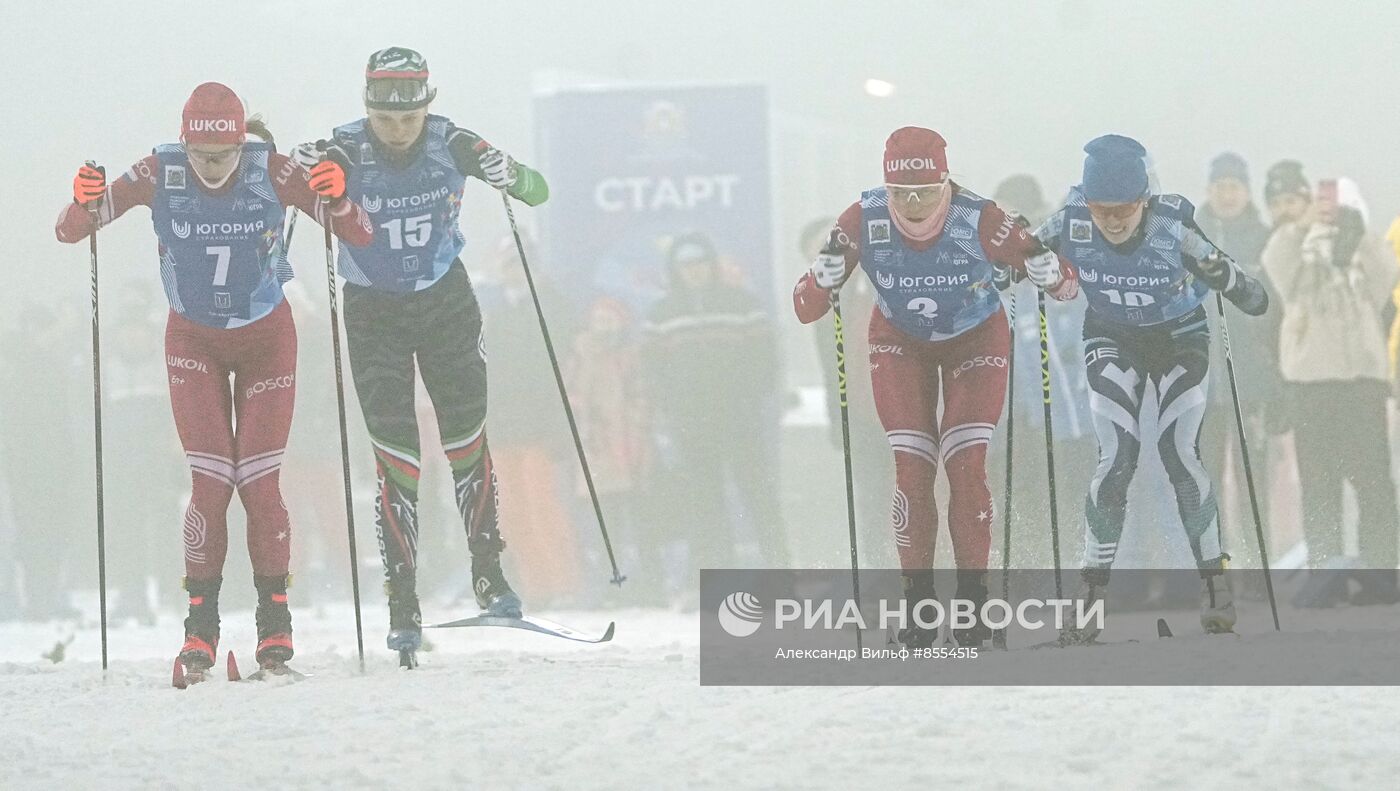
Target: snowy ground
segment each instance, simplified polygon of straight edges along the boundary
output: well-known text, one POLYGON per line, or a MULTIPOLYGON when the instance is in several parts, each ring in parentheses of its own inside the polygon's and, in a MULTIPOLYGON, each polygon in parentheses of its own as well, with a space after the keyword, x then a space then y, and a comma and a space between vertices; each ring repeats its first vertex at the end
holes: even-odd
MULTIPOLYGON (((181 627, 172 615, 153 628, 125 624, 112 630, 112 668, 103 680, 95 629, 80 630, 61 665, 39 658, 69 632, 55 625, 0 624, 0 788, 460 788, 796 788, 949 784, 1006 788, 1088 787, 1129 788, 1389 787, 1400 768, 1392 728, 1400 700, 1397 688, 1016 687, 998 688, 703 688, 698 685, 697 616, 660 611, 551 614, 582 629, 602 628, 609 616, 618 621, 617 639, 606 646, 587 646, 508 630, 474 629, 441 633, 418 671, 402 672, 381 645, 382 612, 367 610, 369 668, 358 674, 348 609, 297 615, 298 667, 315 677, 296 685, 210 683, 182 692, 169 688, 170 665, 181 627)), ((238 651, 248 671, 252 644, 250 613, 226 613, 223 646, 238 651)), ((1230 643, 1183 639, 1169 649, 1193 653, 1205 670, 1230 643)), ((1103 649, 1083 652, 1086 662, 1111 654, 1103 649)), ((1110 650, 1162 650, 1156 643, 1110 650)))

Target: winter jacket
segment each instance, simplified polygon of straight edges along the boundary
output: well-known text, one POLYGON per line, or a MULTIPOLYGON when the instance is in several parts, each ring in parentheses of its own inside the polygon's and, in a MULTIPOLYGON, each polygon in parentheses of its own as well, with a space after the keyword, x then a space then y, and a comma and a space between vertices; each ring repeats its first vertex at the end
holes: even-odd
POLYGON ((1275 230, 1263 253, 1264 267, 1279 293, 1282 310, 1279 346, 1281 375, 1289 382, 1372 380, 1388 381, 1389 374, 1386 345, 1380 318, 1397 283, 1397 269, 1382 250, 1377 239, 1369 234, 1349 235, 1347 223, 1302 225, 1288 222, 1275 230))
POLYGON ((777 386, 777 343, 770 317, 756 297, 744 289, 719 282, 694 290, 676 281, 671 291, 652 308, 643 326, 642 363, 646 376, 644 395, 667 432, 714 432, 753 419, 763 398, 772 396, 777 386))
MULTIPOLYGON (((1400 284, 1397 285, 1392 295, 1392 302, 1396 315, 1391 324, 1388 346, 1389 367, 1393 391, 1400 395, 1400 284)), ((1387 233, 1386 238, 1393 250, 1395 258, 1394 264, 1400 267, 1400 215, 1391 225, 1387 233)))
MULTIPOLYGON (((1263 315, 1229 322, 1234 365, 1241 385, 1240 397, 1247 410, 1260 406, 1275 395, 1279 381, 1279 328, 1281 311, 1269 310, 1263 315)), ((1224 252, 1235 260, 1247 274, 1259 280, 1269 295, 1271 304, 1278 304, 1278 292, 1260 260, 1270 234, 1268 226, 1261 219, 1257 209, 1251 202, 1238 217, 1228 219, 1217 217, 1206 202, 1197 209, 1195 219, 1204 234, 1224 252)), ((1211 369, 1212 381, 1210 391, 1215 402, 1228 402, 1231 396, 1227 381, 1222 342, 1212 345, 1211 369)), ((1212 308, 1209 313, 1213 333, 1219 335, 1217 315, 1212 308)))

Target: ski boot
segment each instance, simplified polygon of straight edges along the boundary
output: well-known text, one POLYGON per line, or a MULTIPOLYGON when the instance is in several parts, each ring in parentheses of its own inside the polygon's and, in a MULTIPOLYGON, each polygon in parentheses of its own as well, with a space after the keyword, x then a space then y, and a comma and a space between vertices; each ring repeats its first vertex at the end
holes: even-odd
POLYGON ((386 648, 399 653, 400 667, 407 669, 417 668, 416 652, 422 647, 421 611, 416 593, 416 578, 412 570, 386 580, 385 589, 388 599, 390 619, 390 628, 386 638, 386 648))
POLYGON ((511 588, 505 579, 500 564, 500 553, 505 547, 505 543, 497 535, 488 536, 482 535, 469 540, 469 547, 472 555, 471 568, 475 599, 486 615, 495 617, 522 618, 522 603, 520 597, 511 588))
MULTIPOLYGON (((932 571, 925 571, 905 572, 902 576, 906 626, 898 630, 895 640, 910 650, 931 648, 938 640, 938 626, 934 625, 926 628, 917 624, 914 619, 914 611, 920 601, 938 601, 932 571)), ((923 618, 929 619, 935 615, 932 606, 924 606, 920 611, 923 618)))
POLYGON ((1225 570, 1229 555, 1223 556, 1207 564, 1201 570, 1202 584, 1200 623, 1207 634, 1231 633, 1236 622, 1236 616, 1231 585, 1225 570))
POLYGON ((1090 619, 1088 624, 1076 625, 1077 613, 1082 608, 1086 613, 1095 602, 1105 602, 1109 573, 1109 569, 1097 568, 1084 568, 1081 573, 1081 583, 1074 597, 1074 604, 1067 616, 1068 621, 1061 630, 1058 641, 1062 645, 1083 645, 1095 643, 1101 631, 1101 627, 1090 619))
POLYGON ((286 663, 294 654, 292 638, 292 627, 287 594, 289 579, 287 574, 271 576, 255 576, 254 581, 258 599, 256 615, 257 632, 259 641, 254 655, 263 675, 282 675, 287 673, 286 663))
POLYGON ((209 669, 213 666, 217 652, 220 623, 218 609, 218 600, 222 579, 217 577, 205 580, 184 580, 184 586, 189 596, 189 613, 185 621, 185 640, 178 657, 178 662, 182 669, 176 672, 176 686, 199 683, 207 679, 209 669))
POLYGON ((974 607, 973 615, 974 623, 970 628, 957 628, 953 630, 954 638, 960 647, 980 647, 991 635, 991 631, 981 619, 981 610, 987 599, 988 591, 985 581, 987 573, 983 570, 958 570, 958 582, 955 599, 970 601, 974 607))

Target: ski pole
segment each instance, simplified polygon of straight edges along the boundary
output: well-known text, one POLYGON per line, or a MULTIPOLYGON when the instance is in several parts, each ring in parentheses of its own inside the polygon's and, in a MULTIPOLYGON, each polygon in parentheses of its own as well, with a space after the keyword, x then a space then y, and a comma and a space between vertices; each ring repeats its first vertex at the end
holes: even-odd
MULTIPOLYGON (((105 673, 108 667, 107 594, 106 576, 103 471, 103 445, 99 313, 98 245, 97 236, 100 223, 96 207, 88 210, 94 226, 89 238, 91 281, 92 354, 95 443, 95 475, 97 540, 99 583, 100 632, 102 667, 105 673)), ((105 168, 97 166, 94 161, 89 160, 84 164, 105 174, 105 168)))
POLYGON ((1046 445, 1048 494, 1049 498, 1053 565, 1055 580, 1056 598, 1063 598, 1061 578, 1061 567, 1055 471, 1054 463, 1051 382, 1047 316, 1044 290, 1038 288, 1036 292, 1039 326, 1040 352, 1040 365, 1046 445))
MULTIPOLYGON (((357 648, 360 672, 365 673, 363 631, 358 573, 358 558, 354 520, 345 400, 339 326, 335 258, 331 226, 333 221, 327 205, 324 200, 321 205, 324 215, 324 236, 332 344, 342 460, 342 467, 353 601, 356 629, 357 648)), ((294 227, 295 214, 288 229, 288 240, 294 227)))
MULTIPOLYGON (((846 497, 853 598, 858 613, 860 609, 859 564, 853 486, 853 466, 849 423, 848 382, 845 361, 844 323, 841 311, 839 290, 831 289, 831 304, 834 322, 836 365, 838 384, 838 394, 842 433, 846 497)), ((857 626, 856 633, 857 651, 863 650, 861 629, 857 626)))
MULTIPOLYGON (((1010 339, 1008 355, 1007 410, 1007 429, 1005 475, 1005 488, 1003 502, 1004 523, 1003 530, 1002 575, 1003 596, 1009 605, 1011 601, 1010 574, 1010 558, 1012 539, 1012 500, 1014 433, 1014 412, 1015 396, 1014 383, 1016 342, 1017 338, 1015 318, 1016 292, 1010 289, 1007 305, 1010 339)), ((1006 628, 995 629, 992 638, 994 648, 1005 650, 1007 646, 1006 628)))
POLYGON ((292 208, 288 219, 286 223, 286 228, 283 239, 282 246, 284 253, 289 250, 291 241, 292 240, 296 224, 296 220, 299 212, 296 208, 292 208))
POLYGON ((592 505, 612 571, 611 583, 620 587, 626 578, 620 573, 606 526, 604 516, 586 455, 548 328, 510 202, 510 196, 503 190, 501 194, 507 218, 537 316, 544 343, 570 430, 592 505))
POLYGON ((1276 631, 1281 631, 1278 612, 1268 559, 1266 543, 1250 459, 1231 348, 1222 292, 1216 291, 1216 301, 1220 324, 1226 368, 1230 385, 1238 437, 1253 519, 1273 622, 1276 631))

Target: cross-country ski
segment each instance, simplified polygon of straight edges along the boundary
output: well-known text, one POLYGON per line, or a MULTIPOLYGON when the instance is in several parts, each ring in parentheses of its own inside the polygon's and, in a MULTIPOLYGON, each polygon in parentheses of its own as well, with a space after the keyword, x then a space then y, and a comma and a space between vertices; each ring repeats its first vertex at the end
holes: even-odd
POLYGON ((519 629, 585 643, 604 643, 612 640, 616 625, 611 621, 602 633, 583 633, 557 623, 540 618, 525 616, 517 618, 486 615, 480 615, 442 623, 428 625, 426 628, 452 628, 486 626, 519 629))

